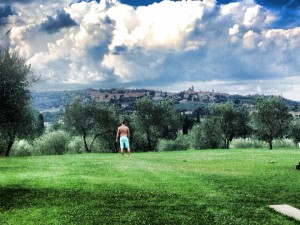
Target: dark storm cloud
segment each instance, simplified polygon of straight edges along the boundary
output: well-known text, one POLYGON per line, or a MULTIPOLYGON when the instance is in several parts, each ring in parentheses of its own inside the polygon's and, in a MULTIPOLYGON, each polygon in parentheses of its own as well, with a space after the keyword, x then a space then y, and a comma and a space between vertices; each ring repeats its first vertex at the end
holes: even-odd
POLYGON ((94 1, 98 3, 101 1, 99 0, 79 0, 74 3, 87 2, 88 3, 94 1))
POLYGON ((218 0, 217 3, 220 4, 226 4, 234 2, 238 2, 238 0, 218 0))
POLYGON ((57 10, 57 15, 53 17, 48 16, 46 21, 45 22, 41 24, 41 30, 51 34, 59 31, 60 29, 77 25, 75 21, 71 19, 70 15, 63 10, 59 10, 58 12, 57 10))
POLYGON ((36 2, 36 0, 2 0, 3 3, 11 3, 9 4, 17 3, 26 4, 34 2, 36 2))
POLYGON ((156 2, 157 3, 161 2, 163 0, 142 0, 144 1, 138 0, 120 0, 120 3, 121 1, 124 5, 125 4, 138 7, 139 6, 145 6, 150 5, 156 2))
POLYGON ((124 45, 120 46, 115 46, 112 53, 113 54, 117 55, 122 54, 122 53, 127 51, 127 47, 124 45))
POLYGON ((5 18, 6 18, 11 15, 14 15, 15 13, 13 9, 10 5, 3 5, 5 6, 0 6, 0 19, 5 18))
POLYGON ((7 18, 12 15, 15 15, 16 14, 13 9, 10 5, 5 5, 1 6, 0 4, 0 25, 3 25, 7 23, 7 18))

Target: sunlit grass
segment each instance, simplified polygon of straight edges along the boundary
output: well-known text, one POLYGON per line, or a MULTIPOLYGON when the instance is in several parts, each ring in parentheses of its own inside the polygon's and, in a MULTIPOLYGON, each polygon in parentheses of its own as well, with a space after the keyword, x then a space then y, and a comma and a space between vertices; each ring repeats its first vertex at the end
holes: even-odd
POLYGON ((0 224, 240 224, 299 224, 299 222, 274 212, 268 205, 275 204, 288 204, 300 208, 299 196, 300 178, 300 172, 295 170, 295 166, 300 160, 300 150, 260 150, 256 149, 240 150, 216 150, 146 153, 133 153, 131 157, 126 156, 122 157, 118 154, 92 154, 14 158, 0 158, 0 224))

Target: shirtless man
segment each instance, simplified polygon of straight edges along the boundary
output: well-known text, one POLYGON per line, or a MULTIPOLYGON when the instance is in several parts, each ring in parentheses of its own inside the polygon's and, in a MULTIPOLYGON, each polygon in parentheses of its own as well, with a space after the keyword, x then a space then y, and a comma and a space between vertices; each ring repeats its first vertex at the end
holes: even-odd
POLYGON ((126 125, 126 121, 123 121, 121 126, 119 126, 117 131, 116 138, 116 142, 118 142, 119 135, 120 137, 120 147, 122 156, 124 156, 124 147, 127 148, 128 155, 130 156, 130 148, 129 143, 130 131, 128 127, 126 125))

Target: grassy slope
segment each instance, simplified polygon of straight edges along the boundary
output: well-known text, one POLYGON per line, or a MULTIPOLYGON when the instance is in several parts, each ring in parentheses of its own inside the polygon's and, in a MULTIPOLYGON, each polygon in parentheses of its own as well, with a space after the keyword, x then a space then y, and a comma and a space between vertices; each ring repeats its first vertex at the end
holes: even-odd
POLYGON ((16 158, 0 158, 0 224, 175 224, 300 224, 299 222, 276 213, 267 206, 271 204, 288 204, 300 208, 299 196, 300 192, 300 172, 295 170, 295 166, 300 160, 300 150, 208 150, 206 151, 193 151, 133 154, 131 158, 127 156, 123 158, 118 154, 93 154, 16 158))

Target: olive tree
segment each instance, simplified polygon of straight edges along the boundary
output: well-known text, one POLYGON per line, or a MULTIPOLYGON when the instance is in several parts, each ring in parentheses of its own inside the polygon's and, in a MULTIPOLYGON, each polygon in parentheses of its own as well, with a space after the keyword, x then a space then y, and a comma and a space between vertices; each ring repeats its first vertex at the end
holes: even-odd
POLYGON ((152 151, 156 150, 157 145, 160 138, 169 139, 175 139, 180 125, 180 119, 178 114, 170 101, 163 101, 159 103, 154 103, 149 97, 145 97, 136 101, 135 110, 132 116, 132 120, 133 128, 135 131, 134 135, 146 141, 147 150, 152 151))
POLYGON ((31 105, 31 97, 29 89, 33 83, 37 82, 38 78, 32 73, 30 65, 26 65, 26 61, 16 53, 12 53, 7 49, 3 49, 0 47, 0 121, 0 139, 2 143, 2 147, 1 151, 5 156, 9 156, 11 148, 17 136, 25 135, 31 130, 34 125, 33 119, 34 121, 33 111, 31 105))
POLYGON ((189 133, 191 143, 191 147, 195 149, 212 149, 221 148, 223 143, 223 141, 221 135, 220 126, 216 126, 216 122, 214 119, 210 118, 206 118, 204 121, 194 126, 193 127, 189 133))
POLYGON ((209 109, 210 113, 210 117, 214 122, 216 130, 219 130, 219 134, 224 144, 224 149, 228 149, 230 143, 234 137, 240 137, 238 136, 246 137, 250 133, 250 129, 248 124, 249 120, 249 115, 248 111, 243 108, 234 108, 233 102, 226 102, 228 103, 216 104, 211 105, 209 109))
POLYGON ((82 136, 86 152, 91 153, 92 149, 94 143, 97 138, 101 138, 102 140, 106 141, 109 147, 113 152, 117 151, 117 147, 115 143, 115 134, 118 124, 118 116, 116 110, 112 106, 110 107, 97 103, 94 101, 80 102, 78 99, 66 107, 66 110, 64 114, 64 121, 66 128, 73 131, 73 132, 82 136), (88 141, 88 137, 92 137, 91 142, 88 141))
POLYGON ((297 144, 300 142, 300 118, 298 117, 294 117, 291 123, 291 125, 289 131, 289 137, 291 137, 296 145, 297 144))
POLYGON ((281 97, 273 97, 269 98, 258 98, 255 106, 255 110, 252 115, 253 123, 253 127, 256 135, 261 139, 268 142, 269 149, 273 149, 272 143, 275 138, 281 138, 288 134, 289 127, 292 117, 292 115, 288 113, 288 108, 281 97))

